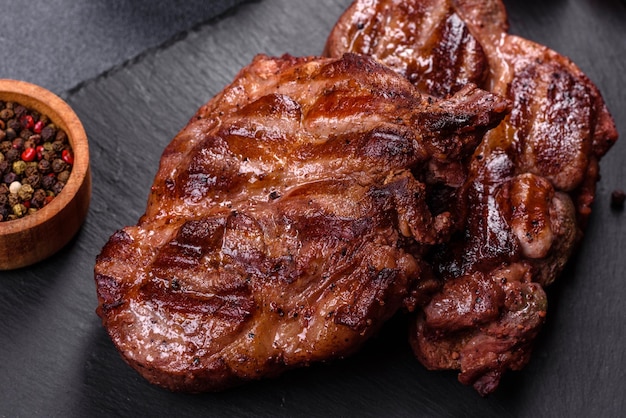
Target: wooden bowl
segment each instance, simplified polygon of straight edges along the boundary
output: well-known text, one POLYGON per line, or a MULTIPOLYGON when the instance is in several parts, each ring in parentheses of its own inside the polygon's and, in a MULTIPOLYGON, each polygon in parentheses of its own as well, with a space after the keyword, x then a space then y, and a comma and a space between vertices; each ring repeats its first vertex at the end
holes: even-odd
POLYGON ((66 245, 77 232, 83 223, 87 214, 91 196, 91 178, 87 137, 81 122, 67 103, 53 93, 41 87, 22 81, 0 79, 0 100, 15 102, 49 117, 51 121, 66 132, 74 155, 73 167, 68 181, 60 193, 46 205, 36 212, 15 220, 0 222, 0 270, 14 269, 27 266, 49 257, 66 245))

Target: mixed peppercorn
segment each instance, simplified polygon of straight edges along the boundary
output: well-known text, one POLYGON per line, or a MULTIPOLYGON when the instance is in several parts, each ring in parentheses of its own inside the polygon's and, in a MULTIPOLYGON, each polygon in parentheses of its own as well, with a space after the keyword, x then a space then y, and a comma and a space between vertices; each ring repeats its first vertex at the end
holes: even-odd
POLYGON ((59 128, 46 116, 17 103, 0 101, 0 222, 13 220, 33 213, 42 208, 61 192, 69 178, 73 164, 73 153, 65 131, 59 128))

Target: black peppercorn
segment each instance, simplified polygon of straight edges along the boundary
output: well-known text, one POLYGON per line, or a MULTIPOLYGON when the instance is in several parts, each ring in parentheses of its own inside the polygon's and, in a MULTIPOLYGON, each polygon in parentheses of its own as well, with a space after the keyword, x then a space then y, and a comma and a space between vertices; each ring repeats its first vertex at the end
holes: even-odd
POLYGON ((5 132, 7 140, 12 141, 15 137, 16 139, 17 135, 14 129, 10 128, 7 128, 5 132))
POLYGON ((12 172, 8 172, 10 173, 5 174, 2 181, 8 185, 16 181, 18 181, 18 175, 12 172))
POLYGON ((64 149, 64 145, 62 141, 58 140, 57 140, 52 143, 52 148, 55 152, 59 152, 63 150, 64 149))
POLYGON ((7 121, 10 119, 14 117, 14 113, 12 109, 6 108, 1 111, 0 112, 0 119, 4 120, 2 121, 7 121))
POLYGON ((0 207, 0 221, 3 221, 8 220, 9 212, 8 207, 0 207))
POLYGON ((67 136, 64 130, 58 130, 56 134, 56 141, 60 141, 63 144, 67 143, 67 136))
POLYGON ((17 119, 9 119, 11 120, 7 121, 7 125, 8 129, 11 129, 15 135, 21 130, 21 125, 17 119))
POLYGON ((41 175, 37 173, 35 174, 30 175, 23 180, 22 183, 26 185, 27 184, 33 187, 34 188, 38 188, 40 187, 42 182, 41 179, 41 175))
POLYGON ((12 142, 12 147, 18 150, 18 151, 22 151, 24 148, 24 139, 20 137, 16 137, 12 142))
POLYGON ((15 117, 18 119, 22 118, 27 113, 27 109, 23 106, 22 105, 18 105, 16 106, 15 106, 13 110, 14 110, 15 117))
POLYGON ((56 180, 55 176, 46 175, 45 177, 44 175, 41 181, 41 186, 45 189, 50 191, 56 182, 56 180))
POLYGON ((9 162, 10 163, 12 163, 18 159, 20 154, 18 150, 14 148, 10 148, 5 154, 5 160, 9 162))
POLYGON ((43 174, 48 174, 52 169, 50 162, 46 159, 42 159, 38 164, 38 170, 43 174))
POLYGON ((66 163, 61 159, 58 158, 53 160, 51 165, 53 173, 59 173, 65 170, 66 168, 66 163))
POLYGON ((31 206, 36 208, 40 208, 44 206, 46 197, 46 193, 43 189, 39 188, 37 189, 36 189, 31 200, 31 206))
POLYGON ((36 146, 36 145, 40 145, 42 142, 42 136, 39 134, 33 134, 35 135, 31 135, 28 139, 30 141, 36 146))
POLYGON ((48 125, 42 129, 41 134, 42 141, 47 142, 51 142, 56 136, 56 130, 55 125, 52 124, 48 125))
POLYGON ((25 177, 29 177, 33 175, 38 175, 39 173, 38 167, 37 169, 38 164, 33 162, 29 162, 31 163, 27 163, 27 166, 25 171, 24 174, 25 177))
POLYGON ((57 179, 62 182, 65 183, 69 180, 70 172, 69 170, 64 170, 57 175, 57 179))
POLYGON ((42 149, 42 158, 50 162, 54 159, 57 154, 56 152, 52 150, 48 150, 44 149, 43 151, 42 149))
POLYGON ((20 135, 19 135, 22 139, 26 140, 35 134, 30 130, 28 129, 23 129, 20 133, 20 135))
POLYGON ((66 184, 60 181, 57 181, 52 188, 53 193, 56 195, 57 195, 61 192, 65 185, 66 184))

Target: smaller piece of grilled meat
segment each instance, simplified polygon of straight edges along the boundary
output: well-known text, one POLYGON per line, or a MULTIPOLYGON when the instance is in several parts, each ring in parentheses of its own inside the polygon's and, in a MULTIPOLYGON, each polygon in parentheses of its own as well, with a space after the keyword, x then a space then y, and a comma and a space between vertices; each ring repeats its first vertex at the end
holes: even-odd
POLYGON ((469 175, 463 184, 447 192, 438 203, 466 221, 464 227, 428 259, 444 285, 417 317, 411 336, 411 344, 420 361, 430 369, 460 369, 460 382, 473 385, 482 395, 495 391, 504 370, 518 370, 528 362, 533 343, 544 321, 547 303, 543 287, 553 282, 563 268, 580 238, 590 212, 599 175, 598 161, 618 138, 616 128, 597 88, 570 60, 543 46, 509 34, 505 8, 500 0, 356 0, 338 21, 327 41, 325 52, 334 57, 349 51, 363 53, 391 66, 422 90, 435 95, 445 96, 471 81, 511 100, 514 109, 499 126, 487 133, 469 163, 469 175))

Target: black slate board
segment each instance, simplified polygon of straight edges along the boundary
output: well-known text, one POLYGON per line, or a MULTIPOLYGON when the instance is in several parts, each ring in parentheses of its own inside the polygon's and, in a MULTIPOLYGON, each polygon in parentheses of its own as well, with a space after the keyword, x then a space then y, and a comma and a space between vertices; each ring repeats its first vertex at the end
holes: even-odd
MULTIPOLYGON (((427 372, 412 356, 405 337, 403 318, 397 318, 360 352, 350 359, 290 372, 278 379, 254 383, 219 394, 187 395, 169 393, 148 384, 121 361, 95 314, 96 299, 93 278, 94 259, 114 230, 137 221, 143 210, 162 149, 198 108, 224 86, 257 53, 306 55, 320 53, 328 31, 350 0, 268 0, 243 4, 231 12, 197 27, 158 48, 149 48, 136 58, 96 78, 74 80, 79 87, 61 92, 82 120, 89 135, 93 174, 93 197, 86 223, 76 238, 57 255, 32 267, 0 273, 0 416, 227 416, 555 416, 623 416, 626 412, 626 292, 621 282, 626 266, 624 251, 626 213, 612 211, 609 196, 614 188, 624 188, 626 144, 619 141, 602 163, 602 178, 586 240, 560 280, 550 291, 549 319, 539 339, 531 362, 524 371, 507 374, 497 392, 485 399, 458 383, 454 372, 427 372)), ((626 95, 622 87, 626 66, 626 6, 618 0, 507 1, 513 32, 545 44, 572 58, 600 87, 622 133, 626 132, 626 95)))
POLYGON ((115 65, 120 64, 150 48, 156 47, 171 39, 191 26, 199 24, 222 13, 244 0, 172 0, 166 1, 144 0, 28 0, 28 2, 18 1, 0 1, 0 78, 15 78, 37 84, 53 91, 64 91, 87 79, 94 78, 115 65))

